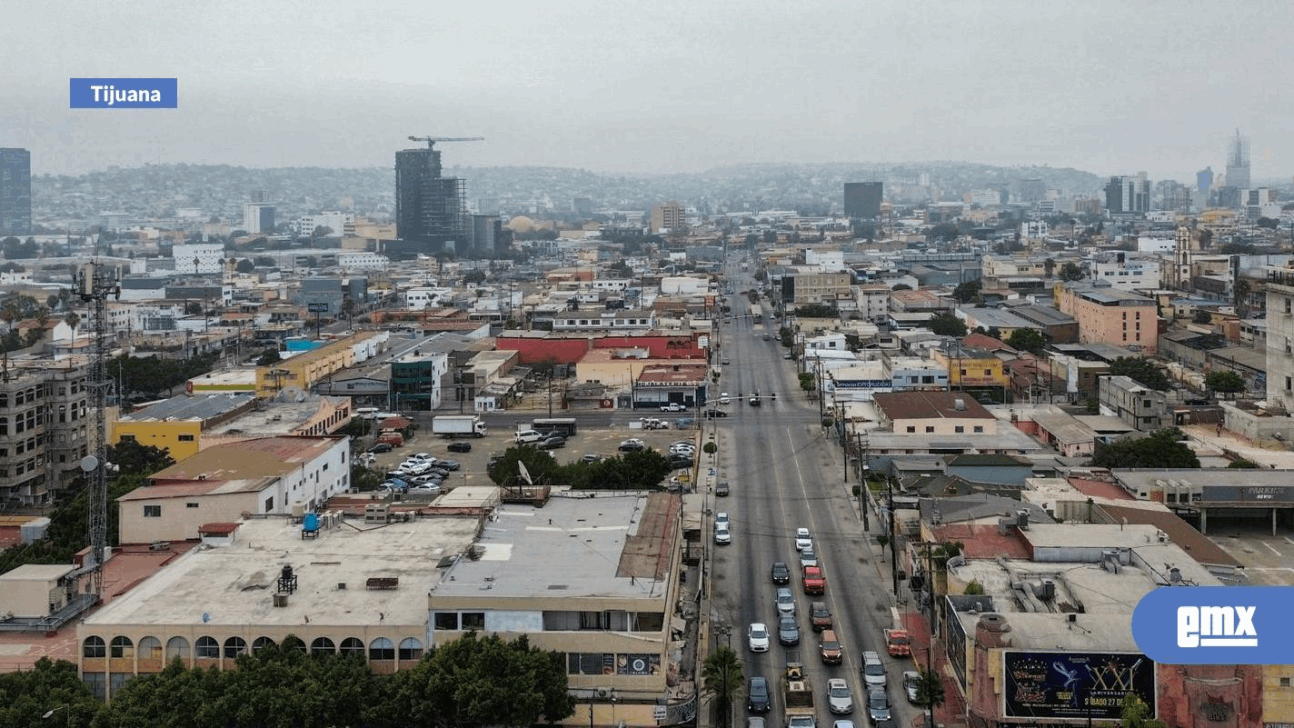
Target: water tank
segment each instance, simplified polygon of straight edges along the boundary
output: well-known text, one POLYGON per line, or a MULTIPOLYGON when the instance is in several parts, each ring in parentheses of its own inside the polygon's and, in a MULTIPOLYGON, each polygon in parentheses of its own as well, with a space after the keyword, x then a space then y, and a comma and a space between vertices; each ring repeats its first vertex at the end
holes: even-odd
POLYGON ((319 518, 315 513, 307 513, 303 519, 303 530, 310 532, 312 531, 316 531, 320 528, 319 518))
POLYGON ((298 500, 291 503, 291 515, 294 520, 300 521, 306 513, 306 504, 302 501, 298 500))
POLYGON ((1029 524, 1029 511, 1026 509, 1021 509, 1016 512, 1017 526, 1020 530, 1028 530, 1029 524))

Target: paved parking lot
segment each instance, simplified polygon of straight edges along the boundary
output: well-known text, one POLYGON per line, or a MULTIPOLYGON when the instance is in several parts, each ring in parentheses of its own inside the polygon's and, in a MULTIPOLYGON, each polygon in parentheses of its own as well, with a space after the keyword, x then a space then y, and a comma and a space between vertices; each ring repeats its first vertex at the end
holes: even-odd
MULTIPOLYGON (((462 466, 460 470, 450 474, 443 485, 450 487, 492 484, 485 471, 491 454, 501 454, 514 444, 512 431, 492 429, 487 437, 446 440, 421 430, 403 445, 387 453, 377 454, 374 467, 383 473, 393 470, 408 457, 416 453, 425 452, 439 459, 457 460, 462 466), (448 445, 453 442, 471 443, 472 451, 468 453, 449 452, 448 445)), ((620 443, 631 437, 640 438, 651 448, 665 453, 672 442, 686 440, 699 443, 699 430, 643 430, 617 426, 609 428, 582 428, 577 435, 568 439, 566 446, 552 451, 555 458, 562 463, 577 461, 587 454, 614 456, 620 443)))
POLYGON ((1294 536, 1271 536, 1270 531, 1259 533, 1249 529, 1230 528, 1228 534, 1210 535, 1211 540, 1245 566, 1244 571, 1251 585, 1294 586, 1294 536))

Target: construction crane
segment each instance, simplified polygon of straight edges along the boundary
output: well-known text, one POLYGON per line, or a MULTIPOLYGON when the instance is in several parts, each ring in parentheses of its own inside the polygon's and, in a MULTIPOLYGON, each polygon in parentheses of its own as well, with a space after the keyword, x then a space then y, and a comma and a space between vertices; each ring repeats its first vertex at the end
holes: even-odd
POLYGON ((428 146, 428 150, 433 150, 435 142, 454 142, 483 141, 484 137, 439 137, 427 136, 423 137, 413 136, 409 136, 408 140, 418 142, 426 142, 428 146))

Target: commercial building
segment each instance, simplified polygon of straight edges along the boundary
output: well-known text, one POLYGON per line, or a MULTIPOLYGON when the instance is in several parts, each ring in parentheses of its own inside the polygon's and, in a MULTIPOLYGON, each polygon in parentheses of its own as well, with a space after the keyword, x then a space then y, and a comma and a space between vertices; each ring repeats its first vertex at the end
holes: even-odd
POLYGON ((58 489, 72 480, 79 472, 79 461, 94 447, 96 434, 89 428, 88 369, 82 361, 69 359, 61 362, 45 361, 7 362, 0 380, 0 503, 13 507, 39 507, 49 505, 58 489))
POLYGON ((372 357, 385 347, 390 335, 387 331, 357 333, 266 366, 258 367, 256 371, 256 392, 258 397, 271 397, 289 387, 305 392, 329 375, 372 357))
POLYGON ((1010 374, 1004 362, 992 350, 977 346, 969 346, 957 341, 952 341, 930 351, 933 359, 948 370, 948 385, 950 389, 958 390, 985 401, 1005 403, 1011 383, 1010 374))
POLYGON ((400 150, 396 154, 396 235, 403 241, 421 244, 422 252, 439 252, 443 250, 462 250, 470 243, 471 229, 466 207, 465 181, 459 178, 442 178, 441 152, 432 148, 400 150))
POLYGON ((288 515, 295 507, 313 511, 333 496, 345 493, 350 486, 349 437, 271 437, 213 446, 151 476, 148 484, 118 498, 121 544, 133 544, 196 539, 203 524, 238 521, 244 513, 256 515, 288 515))
POLYGON ((1126 376, 1120 375, 1107 375, 1099 378, 1098 383, 1100 410, 1103 415, 1118 417, 1122 422, 1143 432, 1150 432, 1174 425, 1172 413, 1169 409, 1165 393, 1148 388, 1126 376))
POLYGON ((32 234, 31 161, 29 150, 17 148, 0 148, 0 234, 19 236, 32 234))
POLYGON ((1226 152, 1225 186, 1239 190, 1245 190, 1250 188, 1251 182, 1250 150, 1250 139, 1246 136, 1242 136, 1237 128, 1235 136, 1228 141, 1226 152))
POLYGON ((835 306, 840 299, 852 299, 853 274, 849 272, 835 272, 806 268, 789 270, 781 276, 781 290, 783 303, 796 305, 820 303, 835 306))
POLYGON ((257 400, 252 396, 227 394, 193 395, 186 394, 169 399, 120 417, 111 424, 109 442, 114 445, 124 440, 134 441, 141 445, 156 447, 167 451, 173 460, 179 462, 199 452, 202 432, 207 428, 237 417, 255 406, 257 400))
POLYGON ((874 219, 879 217, 883 196, 883 182, 863 182, 861 183, 844 183, 843 202, 844 215, 849 218, 874 219))
POLYGON ((989 411, 968 395, 951 392, 929 391, 909 391, 905 392, 878 393, 873 397, 881 420, 881 427, 897 434, 921 434, 934 435, 973 434, 994 435, 998 429, 998 421, 989 411))
POLYGON ((368 301, 368 281, 366 277, 355 276, 343 278, 337 277, 315 277, 302 279, 295 303, 306 308, 312 319, 317 315, 334 318, 342 316, 347 309, 346 301, 352 301, 352 306, 359 307, 368 301))
POLYGON ((552 316, 552 332, 591 331, 634 331, 645 332, 655 327, 656 321, 654 310, 604 310, 600 311, 565 311, 552 316))
POLYGON ((632 407, 656 408, 669 404, 676 404, 692 409, 702 406, 707 402, 708 365, 702 363, 676 363, 644 367, 633 384, 632 407))
POLYGON ((1123 251, 1116 251, 1099 255, 1092 263, 1092 276, 1094 281, 1103 281, 1118 289, 1129 291, 1152 289, 1157 289, 1160 285, 1161 267, 1159 261, 1151 258, 1133 258, 1123 251))
POLYGON ((245 205, 243 225, 245 231, 251 234, 267 234, 275 231, 275 217, 276 209, 274 205, 253 202, 245 205))
POLYGON ((1066 282, 1055 285, 1054 296, 1057 307, 1061 312, 1074 317, 1079 324, 1079 342, 1084 343, 1112 344, 1146 356, 1153 356, 1157 353, 1158 335, 1158 315, 1154 299, 1109 287, 1098 287, 1090 284, 1066 282))
POLYGON ((1266 318, 1267 322, 1266 349, 1266 398, 1268 402, 1278 406, 1288 413, 1294 413, 1294 269, 1271 268, 1267 270, 1266 297, 1266 318))
POLYGON ((223 271, 224 248, 223 244, 210 244, 200 243, 175 245, 172 249, 172 254, 175 264, 175 273, 189 275, 217 274, 223 271))
POLYGON ((449 357, 447 352, 428 351, 424 353, 420 348, 392 360, 390 366, 390 394, 392 407, 398 412, 410 410, 425 411, 434 410, 440 406, 442 395, 442 380, 449 370, 449 357))
POLYGON ((680 203, 671 201, 654 206, 651 211, 650 220, 650 232, 654 234, 665 232, 680 232, 686 227, 686 210, 680 203))
POLYGON ((1149 211, 1151 198, 1149 181, 1143 176, 1113 176, 1105 187, 1105 206, 1108 211, 1115 214, 1128 213, 1144 213, 1149 211))

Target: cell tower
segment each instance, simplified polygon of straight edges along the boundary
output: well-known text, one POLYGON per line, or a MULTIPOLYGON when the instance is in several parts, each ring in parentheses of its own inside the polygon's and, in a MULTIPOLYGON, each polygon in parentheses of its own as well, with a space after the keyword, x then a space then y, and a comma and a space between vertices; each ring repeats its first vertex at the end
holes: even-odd
POLYGON ((91 550, 84 568, 91 572, 91 593, 97 596, 102 592, 102 568, 107 548, 107 490, 106 425, 105 414, 111 382, 106 371, 108 352, 108 327, 105 304, 109 295, 120 298, 120 276, 118 270, 104 267, 96 263, 85 263, 80 268, 75 279, 76 291, 82 301, 90 304, 94 343, 91 356, 88 386, 92 399, 94 452, 82 459, 80 465, 87 478, 89 493, 89 538, 91 550))

